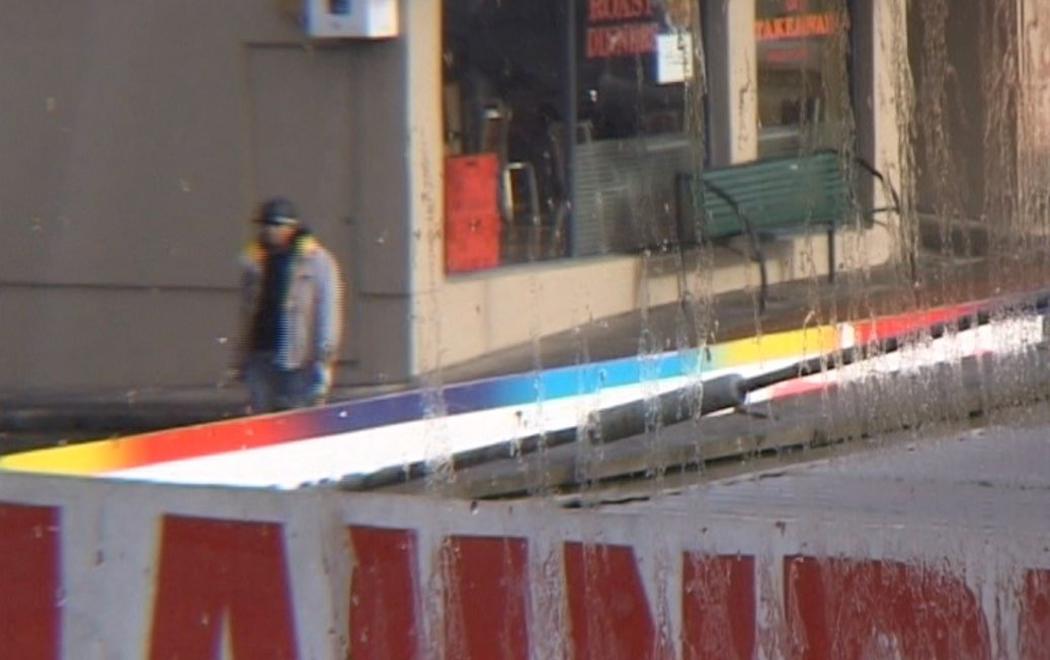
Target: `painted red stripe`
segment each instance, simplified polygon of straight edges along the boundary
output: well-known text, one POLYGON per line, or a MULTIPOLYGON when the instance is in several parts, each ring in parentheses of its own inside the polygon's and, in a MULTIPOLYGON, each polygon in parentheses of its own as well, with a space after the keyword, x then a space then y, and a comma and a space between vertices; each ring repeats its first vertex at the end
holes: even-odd
POLYGON ((978 312, 978 305, 968 304, 919 312, 882 317, 874 320, 853 323, 855 340, 857 344, 866 344, 871 342, 910 334, 937 324, 960 319, 978 312))

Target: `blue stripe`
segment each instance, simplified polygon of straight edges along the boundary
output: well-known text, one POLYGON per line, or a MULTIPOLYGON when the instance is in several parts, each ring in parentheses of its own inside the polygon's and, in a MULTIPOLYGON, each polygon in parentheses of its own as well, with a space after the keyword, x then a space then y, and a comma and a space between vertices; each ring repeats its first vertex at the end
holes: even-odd
POLYGON ((297 412, 318 436, 367 429, 447 414, 459 414, 507 406, 528 404, 596 393, 604 389, 700 373, 698 351, 692 349, 646 357, 636 356, 487 379, 429 389, 423 389, 330 405, 323 408, 297 412))

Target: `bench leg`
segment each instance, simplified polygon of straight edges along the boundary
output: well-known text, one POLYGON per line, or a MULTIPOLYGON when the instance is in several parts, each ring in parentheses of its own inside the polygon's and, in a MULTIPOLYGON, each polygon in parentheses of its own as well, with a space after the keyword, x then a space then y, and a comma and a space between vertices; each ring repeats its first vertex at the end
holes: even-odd
POLYGON ((764 253, 760 241, 751 224, 747 221, 746 226, 753 259, 759 265, 760 282, 759 313, 764 314, 766 309, 768 282, 768 275, 764 253))
POLYGON ((760 314, 764 314, 766 309, 768 282, 768 278, 766 264, 764 257, 760 255, 758 261, 760 272, 760 287, 759 310, 760 314))
POLYGON ((828 281, 833 282, 835 278, 835 256, 835 245, 834 238, 835 234, 834 225, 832 227, 828 232, 828 281))

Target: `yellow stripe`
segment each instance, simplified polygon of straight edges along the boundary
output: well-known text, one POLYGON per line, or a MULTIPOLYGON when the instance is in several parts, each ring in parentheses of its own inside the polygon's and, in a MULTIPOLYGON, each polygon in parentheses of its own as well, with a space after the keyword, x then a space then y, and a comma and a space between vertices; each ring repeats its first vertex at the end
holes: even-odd
POLYGON ((89 475, 98 474, 109 469, 113 462, 115 448, 108 443, 101 447, 94 442, 77 445, 39 450, 9 455, 0 459, 0 469, 27 472, 44 472, 54 474, 79 475, 89 475), (61 457, 60 461, 55 461, 56 455, 61 457))
POLYGON ((723 353, 725 361, 732 364, 760 363, 766 361, 794 357, 835 350, 839 347, 839 330, 834 326, 820 326, 800 330, 756 336, 728 342, 717 346, 718 351, 723 353))

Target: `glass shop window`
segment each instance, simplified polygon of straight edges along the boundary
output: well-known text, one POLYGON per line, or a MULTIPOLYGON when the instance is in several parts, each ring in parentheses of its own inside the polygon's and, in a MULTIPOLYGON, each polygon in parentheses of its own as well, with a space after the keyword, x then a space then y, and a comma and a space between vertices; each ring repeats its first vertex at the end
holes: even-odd
POLYGON ((443 55, 446 202, 445 243, 447 272, 460 272, 542 260, 642 250, 669 242, 675 172, 690 167, 693 144, 686 132, 686 85, 693 81, 695 43, 692 37, 700 5, 690 0, 444 0, 443 55))
POLYGON ((566 254, 569 205, 564 154, 558 133, 566 111, 566 3, 547 0, 445 0, 444 5, 444 116, 446 139, 446 269, 453 272, 562 257, 566 254))
POLYGON ((757 0, 755 30, 758 58, 759 152, 762 157, 784 155, 826 147, 838 147, 846 132, 844 123, 850 111, 848 66, 849 16, 842 0, 757 0))

